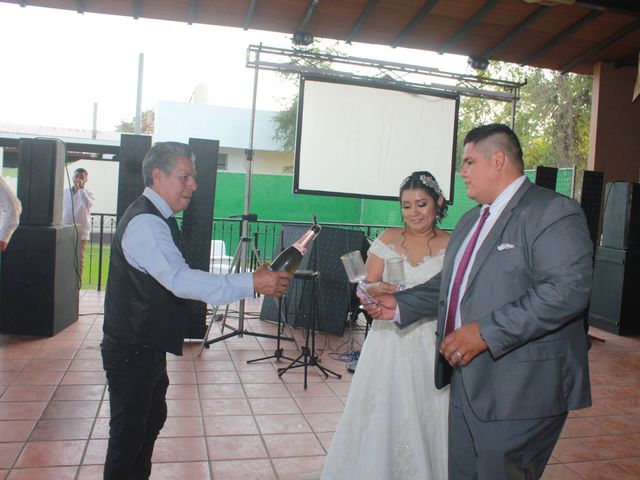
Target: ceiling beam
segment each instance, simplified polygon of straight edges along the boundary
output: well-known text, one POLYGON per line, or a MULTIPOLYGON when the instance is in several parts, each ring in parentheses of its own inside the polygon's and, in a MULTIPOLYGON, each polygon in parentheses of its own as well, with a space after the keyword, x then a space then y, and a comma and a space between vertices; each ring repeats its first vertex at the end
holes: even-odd
POLYGON ((462 27, 456 34, 441 47, 438 53, 442 54, 448 51, 463 37, 485 16, 501 1, 499 0, 488 0, 462 27))
POLYGON ((637 65, 640 60, 640 54, 637 52, 633 52, 629 54, 622 57, 618 59, 614 62, 614 66, 617 68, 628 66, 633 66, 637 65))
POLYGON ((554 47, 563 40, 573 34, 583 26, 599 17, 602 13, 602 11, 592 10, 569 27, 557 35, 539 49, 530 54, 519 63, 522 66, 526 65, 543 53, 554 47))
POLYGON ((305 31, 307 26, 311 19, 313 15, 314 11, 319 3, 320 0, 310 0, 304 17, 302 21, 298 26, 297 31, 305 31))
POLYGON ((405 27, 400 33, 390 44, 391 47, 395 48, 416 28, 429 13, 439 0, 427 0, 423 6, 415 15, 412 19, 405 27))
POLYGON ((379 0, 369 0, 369 1, 361 14, 355 24, 348 36, 346 37, 345 42, 350 44, 359 32, 363 26, 365 22, 368 17, 373 11, 379 2, 379 0))
POLYGON ((243 30, 248 30, 252 26, 256 8, 257 0, 250 0, 249 6, 248 6, 243 25, 243 30))
POLYGON ((494 53, 498 51, 510 42, 526 29, 531 24, 550 10, 550 7, 546 6, 542 6, 537 9, 521 22, 512 29, 509 33, 490 48, 484 52, 481 56, 485 58, 490 58, 494 53))
POLYGON ((189 0, 188 12, 188 16, 187 21, 189 25, 192 25, 195 21, 197 13, 198 0, 189 0))
POLYGON ((563 74, 568 72, 576 66, 589 59, 620 39, 632 32, 640 28, 640 16, 633 21, 625 26, 625 27, 609 37, 601 43, 595 46, 572 61, 563 66, 560 70, 563 74))
POLYGON ((139 19, 141 10, 141 3, 140 5, 141 0, 132 0, 132 15, 135 20, 139 19))

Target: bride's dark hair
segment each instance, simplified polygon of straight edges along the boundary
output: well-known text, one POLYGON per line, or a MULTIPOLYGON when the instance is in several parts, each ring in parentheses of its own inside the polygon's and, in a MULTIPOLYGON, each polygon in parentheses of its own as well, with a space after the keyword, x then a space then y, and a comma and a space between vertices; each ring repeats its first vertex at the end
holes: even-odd
POLYGON ((436 218, 434 226, 442 220, 446 215, 448 207, 447 202, 434 176, 429 171, 416 171, 402 181, 400 188, 399 196, 400 200, 403 192, 410 189, 422 189, 433 199, 436 211, 436 218), (441 206, 438 201, 441 196, 444 200, 441 206))

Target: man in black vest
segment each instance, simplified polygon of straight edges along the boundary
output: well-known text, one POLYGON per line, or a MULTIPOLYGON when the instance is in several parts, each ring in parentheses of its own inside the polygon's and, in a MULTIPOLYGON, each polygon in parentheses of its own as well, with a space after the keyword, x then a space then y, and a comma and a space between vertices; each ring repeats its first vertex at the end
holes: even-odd
POLYGON ((104 470, 104 480, 148 479, 151 472, 151 461, 154 443, 167 417, 166 393, 169 383, 166 367, 166 352, 181 356, 188 310, 184 299, 200 300, 212 304, 227 304, 257 293, 279 297, 286 290, 292 275, 285 272, 275 272, 262 268, 250 273, 227 275, 212 275, 207 272, 190 269, 184 259, 183 239, 173 214, 186 209, 196 188, 194 158, 189 145, 173 142, 155 143, 143 159, 142 172, 146 187, 142 195, 129 206, 118 223, 111 251, 109 278, 106 291, 102 349, 103 364, 107 378, 110 402, 110 435, 104 470))

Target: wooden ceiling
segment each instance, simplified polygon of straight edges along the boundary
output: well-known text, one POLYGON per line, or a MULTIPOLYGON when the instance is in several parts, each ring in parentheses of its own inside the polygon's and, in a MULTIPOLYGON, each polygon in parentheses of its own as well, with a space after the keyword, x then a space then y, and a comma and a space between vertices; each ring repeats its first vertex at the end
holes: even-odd
POLYGON ((264 30, 285 33, 308 32, 315 37, 405 47, 484 58, 591 75, 594 62, 605 61, 620 65, 637 65, 640 48, 640 0, 344 0, 20 0, 16 1, 0 0, 25 7, 38 6, 97 13, 264 30))

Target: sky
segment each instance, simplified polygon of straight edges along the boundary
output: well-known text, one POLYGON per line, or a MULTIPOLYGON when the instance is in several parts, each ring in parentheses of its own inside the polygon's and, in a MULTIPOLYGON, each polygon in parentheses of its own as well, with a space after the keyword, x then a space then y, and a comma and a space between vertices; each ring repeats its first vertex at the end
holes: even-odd
MULTIPOLYGON (((159 101, 189 102, 197 85, 206 85, 207 103, 212 105, 251 108, 253 90, 254 70, 246 67, 246 54, 248 45, 261 43, 266 46, 291 48, 290 35, 261 31, 145 19, 102 15, 29 6, 23 8, 15 4, 0 3, 0 123, 67 128, 91 129, 93 125, 94 102, 98 103, 97 130, 112 131, 122 120, 131 121, 135 115, 138 83, 138 68, 140 53, 144 54, 142 110, 153 109, 159 101)), ((470 73, 466 63, 466 57, 385 46, 341 43, 338 47, 346 55, 432 67, 451 72, 470 73)), ((295 88, 276 73, 261 70, 258 79, 257 108, 263 110, 280 110, 283 99, 295 95, 295 88)))

